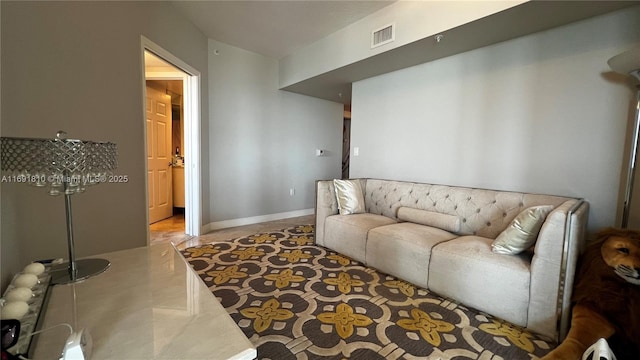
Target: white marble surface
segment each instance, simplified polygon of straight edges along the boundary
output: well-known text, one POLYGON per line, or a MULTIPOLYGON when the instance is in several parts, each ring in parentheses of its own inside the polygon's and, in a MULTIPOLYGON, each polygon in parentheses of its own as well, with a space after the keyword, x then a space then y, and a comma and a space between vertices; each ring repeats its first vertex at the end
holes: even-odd
MULTIPOLYGON (((209 290, 170 244, 160 244, 149 247, 134 249, 93 256, 110 260, 112 265, 106 272, 73 285, 57 285, 53 287, 41 329, 62 323, 70 323, 76 331, 83 328, 88 329, 93 340, 92 360, 108 359, 254 359, 257 355, 256 350, 209 290)), ((62 326, 38 336, 32 356, 34 360, 59 358, 69 331, 62 326)))

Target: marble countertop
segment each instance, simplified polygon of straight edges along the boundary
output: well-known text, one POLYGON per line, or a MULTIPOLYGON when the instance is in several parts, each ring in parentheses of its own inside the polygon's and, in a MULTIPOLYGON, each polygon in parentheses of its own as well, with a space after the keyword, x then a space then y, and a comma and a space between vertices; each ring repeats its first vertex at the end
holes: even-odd
MULTIPOLYGON (((68 285, 56 285, 52 288, 41 330, 62 323, 70 323, 76 332, 83 328, 88 330, 93 340, 91 359, 236 359, 240 360, 257 358, 256 350, 206 286, 190 268, 179 253, 169 244, 159 244, 154 246, 115 252, 91 257, 111 260, 111 266, 103 273, 79 283, 68 285)), ((38 335, 32 355, 33 359, 59 359, 70 331, 61 326, 38 335)))

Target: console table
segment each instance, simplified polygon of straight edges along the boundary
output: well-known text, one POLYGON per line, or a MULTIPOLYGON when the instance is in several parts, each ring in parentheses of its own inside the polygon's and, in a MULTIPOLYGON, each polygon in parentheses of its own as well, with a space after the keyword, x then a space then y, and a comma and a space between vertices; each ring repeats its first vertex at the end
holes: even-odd
MULTIPOLYGON (((218 359, 248 360, 257 358, 256 350, 211 292, 191 269, 175 248, 170 243, 109 253, 95 256, 109 260, 112 266, 103 273, 76 284, 52 286, 41 328, 45 329, 61 323, 67 323, 73 326, 74 330, 87 329, 94 341, 90 360, 107 359, 218 359)), ((33 359, 59 359, 69 332, 64 326, 37 335, 31 355, 33 359)))

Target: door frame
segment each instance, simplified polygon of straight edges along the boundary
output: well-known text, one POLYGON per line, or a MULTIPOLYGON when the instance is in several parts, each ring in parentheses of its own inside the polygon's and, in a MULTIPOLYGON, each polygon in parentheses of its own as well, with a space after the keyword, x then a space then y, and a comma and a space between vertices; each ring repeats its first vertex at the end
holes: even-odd
MULTIPOLYGON (((181 72, 161 73, 155 73, 148 79, 183 80, 184 118, 185 193, 185 231, 186 235, 200 236, 202 231, 201 174, 200 160, 201 156, 200 131, 201 127, 200 94, 200 88, 201 76, 200 72, 146 37, 141 36, 141 51, 140 51, 142 71, 143 76, 141 81, 143 109, 146 105, 146 81, 144 52, 149 51, 176 67, 181 72)), ((148 203, 149 199, 148 179, 147 146, 144 146, 145 186, 145 206, 147 229, 147 244, 150 244, 149 217, 148 203)), ((146 118, 143 110, 142 122, 143 126, 143 142, 147 142, 146 118)))

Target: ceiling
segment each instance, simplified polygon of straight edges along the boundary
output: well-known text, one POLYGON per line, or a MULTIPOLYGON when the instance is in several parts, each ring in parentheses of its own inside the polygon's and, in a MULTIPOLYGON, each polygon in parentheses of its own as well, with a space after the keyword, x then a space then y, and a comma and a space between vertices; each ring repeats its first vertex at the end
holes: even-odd
POLYGON ((172 100, 172 104, 180 104, 180 98, 183 93, 183 87, 182 80, 169 80, 161 78, 156 80, 151 72, 175 73, 182 71, 150 52, 146 50, 144 52, 145 76, 147 80, 147 85, 151 82, 155 84, 159 88, 163 89, 169 95, 171 95, 172 100))
MULTIPOLYGON (((637 5, 638 1, 530 1, 492 15, 440 33, 446 41, 438 45, 431 36, 413 42, 282 88, 281 89, 341 103, 349 104, 351 100, 351 84, 356 81, 526 35, 560 26, 627 7, 637 5)), ((227 1, 177 1, 171 1, 172 5, 204 33, 209 38, 270 57, 280 59, 357 21, 393 3, 395 1, 325 0, 321 1, 307 0, 276 1, 272 0, 246 1, 241 0, 227 1)))
POLYGON ((314 1, 310 0, 278 1, 267 0, 257 1, 171 1, 172 5, 185 16, 209 38, 237 47, 277 59, 281 59, 289 54, 326 36, 393 3, 395 1, 338 1, 332 0, 314 1))
POLYGON ((557 27, 632 6, 638 6, 638 1, 530 1, 494 14, 439 33, 444 38, 440 43, 433 35, 327 72, 285 87, 281 89, 327 100, 349 104, 351 100, 352 83, 375 76, 461 53, 493 44, 557 27))
POLYGON ((160 69, 160 71, 180 71, 169 63, 154 54, 149 51, 144 51, 145 68, 147 69, 151 68, 160 69))

